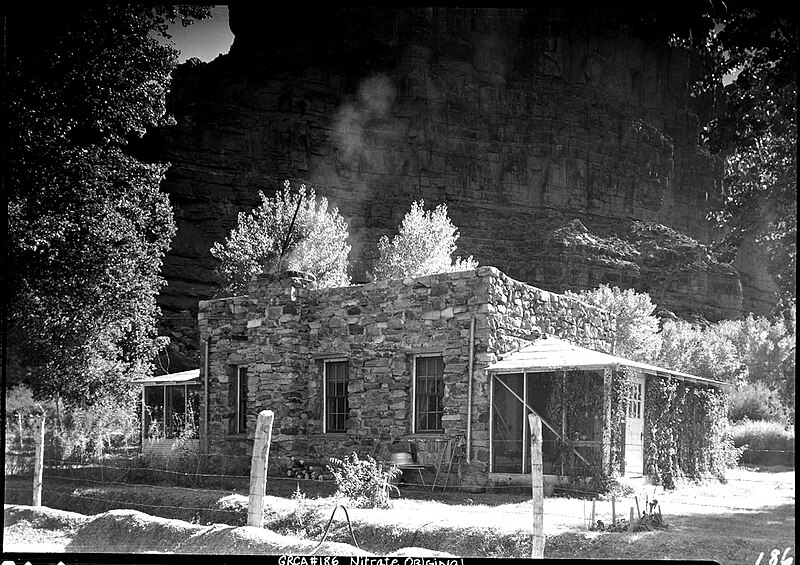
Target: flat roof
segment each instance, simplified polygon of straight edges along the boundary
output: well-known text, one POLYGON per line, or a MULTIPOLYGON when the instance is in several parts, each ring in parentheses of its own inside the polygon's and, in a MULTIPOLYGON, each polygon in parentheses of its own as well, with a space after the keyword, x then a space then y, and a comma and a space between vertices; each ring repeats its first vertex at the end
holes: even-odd
POLYGON ((191 381, 196 381, 199 385, 200 381, 200 368, 179 372, 149 377, 132 381, 134 384, 153 385, 180 384, 191 384, 191 381))
POLYGON ((499 373, 538 372, 554 370, 598 370, 610 367, 625 366, 635 368, 647 374, 664 377, 670 377, 720 388, 727 388, 729 384, 723 382, 631 360, 578 346, 551 335, 546 335, 517 351, 504 356, 501 360, 489 366, 487 371, 499 373))

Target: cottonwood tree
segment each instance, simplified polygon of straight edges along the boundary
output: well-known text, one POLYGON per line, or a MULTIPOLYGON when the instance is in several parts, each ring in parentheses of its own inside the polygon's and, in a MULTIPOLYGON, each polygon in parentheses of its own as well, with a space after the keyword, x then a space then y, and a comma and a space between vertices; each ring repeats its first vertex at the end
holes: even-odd
POLYGON ((681 320, 672 320, 664 322, 661 334, 662 345, 658 363, 666 367, 734 384, 739 393, 752 394, 762 391, 768 391, 794 421, 795 399, 796 308, 791 306, 779 316, 770 318, 749 316, 739 320, 726 320, 702 326, 681 320))
POLYGON ((7 324, 9 385, 27 382, 38 400, 57 396, 71 405, 88 405, 126 390, 131 379, 151 374, 153 356, 158 347, 156 295, 162 285, 161 264, 175 230, 169 200, 158 188, 168 165, 143 163, 126 152, 129 140, 142 135, 148 127, 166 124, 165 97, 171 72, 177 63, 177 51, 150 34, 166 33, 168 23, 178 17, 186 23, 207 14, 208 9, 117 4, 49 6, 47 10, 17 2, 7 10, 8 49, 6 58, 7 134, 5 180, 8 202, 8 243, 4 287, 9 290, 7 324))
POLYGON ((465 259, 452 256, 456 249, 456 241, 459 237, 458 229, 454 226, 448 216, 446 203, 441 204, 433 210, 424 210, 424 199, 412 203, 410 211, 406 213, 399 228, 399 233, 390 241, 387 236, 381 236, 377 244, 379 256, 374 266, 372 278, 375 280, 423 276, 431 274, 474 269, 479 265, 471 256, 465 259))
POLYGON ((711 98, 714 108, 713 118, 703 130, 708 149, 724 159, 723 199, 711 216, 724 235, 718 248, 731 258, 744 241, 753 240, 767 258, 770 271, 778 285, 780 297, 785 304, 796 300, 797 153, 798 26, 795 12, 788 4, 730 1, 705 3, 710 32, 698 41, 675 40, 700 54, 703 62, 701 77, 695 86, 696 93, 711 98))
POLYGON ((638 293, 632 289, 623 290, 607 285, 602 285, 594 289, 576 292, 566 291, 565 295, 571 296, 590 304, 604 309, 616 315, 616 324, 615 353, 622 357, 641 362, 653 362, 659 354, 661 345, 659 333, 659 319, 652 314, 656 308, 648 293, 638 293))
POLYGON ((350 283, 348 272, 350 246, 347 242, 349 236, 348 225, 336 207, 329 211, 327 199, 323 197, 318 201, 314 190, 302 185, 297 193, 293 192, 287 179, 281 191, 270 197, 259 191, 262 204, 248 213, 239 213, 237 225, 223 243, 215 243, 210 253, 220 261, 216 271, 223 282, 222 295, 246 294, 248 281, 258 273, 283 269, 303 271, 313 274, 319 287, 343 286, 350 283))

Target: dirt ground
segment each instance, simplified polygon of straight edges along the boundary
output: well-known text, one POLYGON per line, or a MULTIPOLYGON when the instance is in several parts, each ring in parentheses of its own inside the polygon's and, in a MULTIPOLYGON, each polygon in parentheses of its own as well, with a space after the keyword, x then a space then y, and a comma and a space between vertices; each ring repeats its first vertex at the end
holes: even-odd
MULTIPOLYGON (((685 484, 673 491, 637 484, 635 493, 641 509, 656 497, 667 527, 659 530, 631 533, 588 531, 592 501, 574 498, 548 497, 544 503, 545 557, 640 559, 711 559, 724 564, 754 564, 763 551, 763 564, 768 563, 773 549, 794 558, 795 471, 767 472, 751 469, 732 470, 725 484, 709 480, 701 484, 685 484)), ((321 536, 311 539, 287 538, 229 525, 195 523, 151 517, 138 511, 113 511, 90 516, 47 508, 35 509, 22 505, 5 505, 4 552, 115 551, 124 546, 125 551, 250 553, 273 554, 288 548, 303 554, 316 546, 321 536), (119 532, 135 532, 136 546, 126 545, 119 532), (180 543, 188 535, 197 542, 187 548, 180 543), (148 541, 148 534, 160 542, 148 541)), ((392 510, 348 510, 361 549, 381 556, 418 546, 417 553, 447 551, 464 556, 525 557, 530 549, 531 508, 529 498, 508 496, 492 498, 490 494, 454 494, 450 500, 427 501, 423 491, 408 491, 408 495, 393 501, 392 510)), ((308 498, 305 519, 324 524, 331 515, 331 498, 308 498)), ((296 516, 297 502, 286 497, 267 497, 268 510, 283 517, 283 523, 296 516)), ((329 554, 349 555, 356 550, 343 523, 328 539, 337 544, 329 554)), ((637 502, 632 494, 615 501, 616 517, 627 516, 637 502)), ((246 494, 231 494, 218 501, 218 507, 246 507, 246 494)), ((595 501, 595 519, 611 522, 611 501, 595 501)))

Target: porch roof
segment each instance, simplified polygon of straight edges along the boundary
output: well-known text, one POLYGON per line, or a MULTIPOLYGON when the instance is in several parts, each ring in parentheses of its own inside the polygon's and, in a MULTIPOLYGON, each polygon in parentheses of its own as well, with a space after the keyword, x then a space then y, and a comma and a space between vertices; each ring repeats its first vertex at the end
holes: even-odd
POLYGON ((499 373, 536 372, 559 370, 598 370, 610 367, 626 366, 638 369, 644 373, 657 376, 674 378, 721 388, 729 388, 726 383, 627 359, 613 355, 580 347, 548 334, 517 351, 507 355, 499 361, 489 366, 487 371, 499 373))
POLYGON ((138 379, 131 381, 135 384, 152 385, 185 384, 193 384, 192 381, 194 381, 198 384, 200 384, 200 369, 192 369, 192 370, 149 377, 142 379, 138 379))

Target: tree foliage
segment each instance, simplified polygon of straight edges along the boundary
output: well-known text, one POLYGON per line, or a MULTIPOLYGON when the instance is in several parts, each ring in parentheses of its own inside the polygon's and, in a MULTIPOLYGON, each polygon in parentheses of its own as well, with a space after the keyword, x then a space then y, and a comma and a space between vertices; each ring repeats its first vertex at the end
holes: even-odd
POLYGON ((756 317, 752 315, 740 320, 725 320, 704 327, 680 320, 665 322, 661 333, 662 347, 660 362, 671 368, 731 383, 750 382, 762 382, 774 390, 784 387, 787 372, 794 369, 795 344, 796 334, 791 318, 776 318, 756 317))
POLYGON ((379 256, 374 266, 373 280, 423 276, 431 274, 474 269, 479 265, 471 256, 465 259, 452 256, 456 249, 456 241, 459 237, 458 230, 448 217, 446 204, 441 204, 433 210, 424 211, 424 199, 412 203, 410 211, 406 213, 399 228, 399 232, 391 241, 385 235, 380 238, 377 245, 379 256))
POLYGON ((27 381, 40 400, 56 395, 73 404, 89 404, 126 386, 131 378, 148 375, 157 343, 155 324, 159 313, 155 298, 163 282, 158 271, 175 230, 169 200, 158 188, 168 165, 142 163, 125 152, 128 138, 142 135, 146 128, 166 123, 165 94, 178 54, 172 47, 161 45, 150 32, 165 32, 167 23, 175 18, 203 17, 208 8, 158 7, 128 4, 101 4, 89 7, 54 8, 51 14, 38 14, 18 5, 10 10, 7 73, 8 132, 6 182, 8 201, 8 270, 5 275, 10 294, 8 302, 8 350, 20 371, 9 375, 9 382, 27 381), (33 34, 30 21, 41 27, 33 34), (26 40, 25 30, 36 38, 26 40))
POLYGON ((740 378, 746 369, 727 331, 718 325, 710 325, 705 327, 682 320, 666 320, 661 331, 662 348, 658 361, 662 366, 702 377, 731 383, 740 378))
POLYGON ((606 310, 616 315, 616 329, 615 352, 619 356, 642 362, 652 362, 658 357, 660 349, 659 320, 653 313, 656 308, 648 293, 638 293, 633 289, 622 290, 608 285, 602 285, 594 289, 574 293, 568 290, 565 294, 606 310))
POLYGON ((564 293, 614 313, 617 318, 616 354, 626 358, 655 364, 666 368, 732 384, 736 387, 737 402, 764 400, 759 410, 764 413, 785 413, 793 422, 795 405, 796 308, 793 304, 780 315, 772 317, 756 317, 751 314, 739 320, 725 320, 715 323, 699 324, 677 319, 659 321, 652 313, 656 309, 648 294, 601 285, 597 288, 574 293, 569 291, 564 293))
POLYGON ((790 302, 796 299, 797 152, 797 109, 798 29, 796 15, 787 7, 776 10, 774 5, 733 2, 709 2, 707 16, 714 24, 708 35, 696 43, 683 42, 701 55, 704 72, 696 87, 697 93, 713 97, 716 114, 704 131, 710 150, 724 158, 723 198, 720 207, 711 215, 725 235, 720 246, 732 255, 745 240, 752 239, 764 250, 772 274, 780 289, 780 298, 790 302), (733 77, 733 81, 723 87, 725 77, 733 77))
POLYGON ((307 191, 303 184, 297 193, 290 191, 290 182, 286 180, 282 189, 271 198, 259 192, 262 203, 248 214, 241 212, 238 217, 238 226, 232 230, 224 243, 215 243, 210 253, 220 261, 216 271, 223 281, 223 293, 229 295, 246 294, 248 281, 256 274, 281 268, 309 272, 316 277, 317 285, 321 287, 343 286, 350 283, 348 257, 351 247, 347 242, 349 236, 348 225, 335 207, 329 211, 327 198, 320 198, 319 203, 313 189, 307 191))
POLYGON ((729 394, 729 419, 733 422, 738 422, 746 419, 753 421, 757 420, 777 422, 785 424, 787 419, 785 407, 778 391, 770 389, 764 382, 744 382, 737 385, 729 394))

